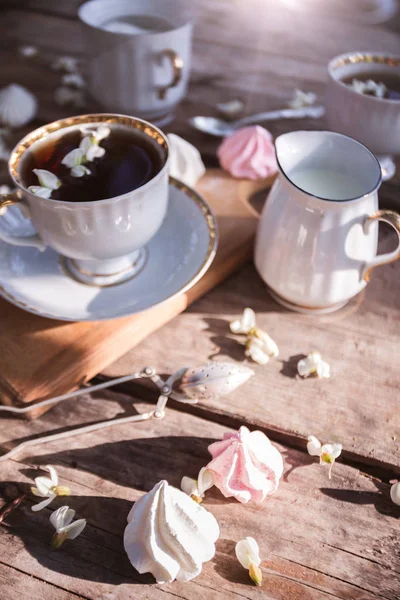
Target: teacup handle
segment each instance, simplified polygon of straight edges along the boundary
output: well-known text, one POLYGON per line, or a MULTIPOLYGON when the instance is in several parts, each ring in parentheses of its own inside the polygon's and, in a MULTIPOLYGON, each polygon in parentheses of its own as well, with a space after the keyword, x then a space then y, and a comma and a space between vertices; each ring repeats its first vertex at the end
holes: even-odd
POLYGON ((160 52, 159 57, 160 63, 166 58, 170 61, 172 68, 172 78, 171 82, 167 85, 159 88, 158 93, 159 99, 164 99, 169 89, 177 86, 181 82, 184 63, 182 58, 174 50, 170 49, 166 49, 160 52))
MULTIPOLYGON (((39 250, 44 251, 46 247, 38 234, 36 234, 29 236, 9 236, 0 231, 0 239, 12 245, 19 246, 26 246, 38 248, 39 250)), ((28 212, 27 205, 21 201, 18 191, 0 195, 0 217, 4 215, 10 205, 22 205, 24 212, 28 212)))
POLYGON ((392 252, 380 255, 377 256, 365 265, 362 275, 363 278, 367 283, 370 279, 372 270, 379 266, 393 262, 400 258, 400 214, 393 211, 385 210, 379 210, 374 214, 367 218, 364 223, 364 231, 367 232, 372 222, 377 221, 382 221, 392 226, 397 232, 399 239, 399 243, 396 249, 392 252))

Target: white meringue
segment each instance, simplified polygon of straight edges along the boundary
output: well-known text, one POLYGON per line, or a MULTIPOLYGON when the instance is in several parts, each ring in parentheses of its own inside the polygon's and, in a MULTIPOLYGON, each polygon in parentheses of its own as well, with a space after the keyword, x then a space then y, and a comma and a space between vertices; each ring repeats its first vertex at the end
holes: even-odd
POLYGON ((25 88, 17 84, 13 83, 0 90, 0 122, 5 125, 11 127, 20 127, 25 125, 31 121, 35 116, 37 112, 37 101, 35 96, 25 88))
POLYGON ((400 506, 400 482, 398 481, 397 481, 392 484, 390 491, 390 494, 392 502, 399 506, 400 506))
POLYGON ((211 560, 215 553, 215 543, 220 534, 219 526, 214 516, 183 492, 169 485, 167 481, 162 480, 136 502, 128 515, 128 524, 124 533, 124 547, 130 561, 139 573, 151 572, 159 584, 176 580, 183 582, 191 580, 201 572, 203 562, 211 560))
POLYGON ((189 369, 185 373, 182 379, 180 386, 188 398, 199 400, 215 399, 228 394, 247 381, 255 372, 247 366, 230 363, 220 363, 216 362, 189 369))
POLYGON ((198 181, 205 173, 206 169, 201 157, 200 152, 191 144, 182 138, 172 133, 167 135, 169 143, 169 151, 170 155, 169 166, 169 174, 189 186, 194 187, 198 181))

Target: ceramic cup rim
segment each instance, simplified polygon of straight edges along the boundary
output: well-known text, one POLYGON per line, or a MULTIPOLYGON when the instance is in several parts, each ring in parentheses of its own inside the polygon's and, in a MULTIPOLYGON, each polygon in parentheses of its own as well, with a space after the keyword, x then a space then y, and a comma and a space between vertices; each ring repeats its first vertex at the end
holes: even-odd
POLYGON ((36 129, 24 136, 13 149, 8 160, 8 167, 9 173, 16 187, 33 199, 42 201, 46 203, 71 207, 93 206, 108 203, 113 203, 147 191, 156 182, 163 177, 169 166, 169 143, 167 137, 161 130, 151 123, 143 119, 136 117, 114 113, 93 113, 80 115, 59 119, 36 129), (25 152, 35 143, 41 140, 48 135, 70 127, 84 125, 94 125, 97 124, 115 124, 133 126, 156 140, 159 145, 163 147, 165 154, 164 163, 160 170, 147 182, 138 188, 117 196, 90 201, 76 202, 39 197, 32 193, 22 184, 18 172, 18 166, 25 152))
POLYGON ((347 85, 335 76, 335 71, 338 66, 343 66, 346 64, 355 64, 359 63, 366 64, 384 65, 393 66, 394 69, 398 69, 400 75, 400 56, 395 54, 371 51, 367 52, 357 51, 353 51, 338 55, 331 59, 328 64, 328 74, 332 82, 347 90, 351 94, 356 95, 358 98, 362 97, 366 101, 389 105, 400 105, 400 101, 387 98, 380 98, 370 95, 360 94, 347 85), (339 61, 343 61, 343 65, 338 65, 339 61), (396 64, 391 64, 392 61, 396 64))
POLYGON ((275 152, 277 164, 280 172, 288 183, 304 194, 318 200, 335 204, 345 204, 351 202, 355 202, 370 195, 378 190, 382 182, 382 171, 378 160, 374 154, 362 143, 350 136, 337 132, 325 130, 301 130, 297 131, 293 131, 282 134, 275 139, 275 152), (378 170, 378 179, 376 184, 368 191, 360 195, 342 200, 323 197, 311 193, 297 185, 284 170, 278 158, 277 140, 286 136, 290 136, 295 133, 302 133, 321 134, 336 137, 346 138, 364 150, 375 160, 378 170))
MULTIPOLYGON (((193 15, 188 15, 177 24, 173 24, 170 28, 164 31, 144 31, 140 33, 129 34, 103 29, 100 25, 93 22, 85 13, 88 12, 88 6, 98 4, 96 5, 109 3, 110 0, 87 0, 81 4, 78 9, 78 18, 83 24, 106 35, 112 36, 116 39, 129 39, 148 36, 153 38, 161 37, 193 25, 194 17, 193 15)), ((183 3, 179 0, 167 0, 172 4, 183 3)), ((136 14, 132 12, 131 15, 136 14)))

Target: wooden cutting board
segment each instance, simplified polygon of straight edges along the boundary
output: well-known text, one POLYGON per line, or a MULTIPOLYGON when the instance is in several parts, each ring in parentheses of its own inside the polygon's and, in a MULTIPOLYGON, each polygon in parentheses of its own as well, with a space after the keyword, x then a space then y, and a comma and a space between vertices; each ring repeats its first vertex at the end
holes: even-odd
MULTIPOLYGON (((196 285, 183 295, 138 315, 109 321, 68 323, 42 318, 23 311, 0 298, 0 402, 10 405, 20 405, 71 391, 92 378, 151 333, 180 313, 190 304, 214 287, 242 265, 251 255, 258 214, 249 203, 257 192, 270 187, 272 180, 254 181, 236 180, 219 170, 208 170, 196 187, 209 203, 216 215, 219 227, 219 244, 216 257, 210 269, 196 285)), ((34 419, 45 411, 33 409, 27 416, 34 419)), ((137 364, 138 369, 144 366, 137 364)))

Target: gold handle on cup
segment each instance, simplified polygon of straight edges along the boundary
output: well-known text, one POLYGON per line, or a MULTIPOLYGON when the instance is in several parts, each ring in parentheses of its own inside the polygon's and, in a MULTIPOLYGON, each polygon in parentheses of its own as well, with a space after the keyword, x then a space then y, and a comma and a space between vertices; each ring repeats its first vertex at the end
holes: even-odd
POLYGON ((4 215, 8 207, 12 205, 18 204, 20 201, 20 199, 17 192, 15 191, 16 192, 12 192, 0 195, 0 216, 4 215))
POLYGON ((367 282, 369 282, 373 269, 379 266, 393 262, 400 258, 400 214, 389 210, 379 210, 374 214, 367 218, 364 224, 364 231, 367 232, 371 224, 376 221, 382 221, 392 226, 397 233, 399 239, 399 243, 396 249, 392 252, 376 256, 374 259, 367 263, 363 271, 363 279, 367 282))
POLYGON ((161 100, 165 98, 168 91, 170 89, 177 86, 180 82, 182 78, 183 68, 184 64, 183 60, 174 50, 170 49, 164 49, 160 54, 160 63, 165 57, 170 61, 172 68, 172 78, 171 82, 167 85, 159 88, 158 95, 161 100))
MULTIPOLYGON (((7 235, 0 230, 0 240, 10 244, 10 245, 21 246, 35 247, 42 251, 45 249, 45 245, 38 234, 27 236, 19 236, 7 235)), ((8 208, 13 205, 24 204, 21 199, 20 192, 16 190, 16 191, 0 195, 0 217, 4 216, 8 208)))

